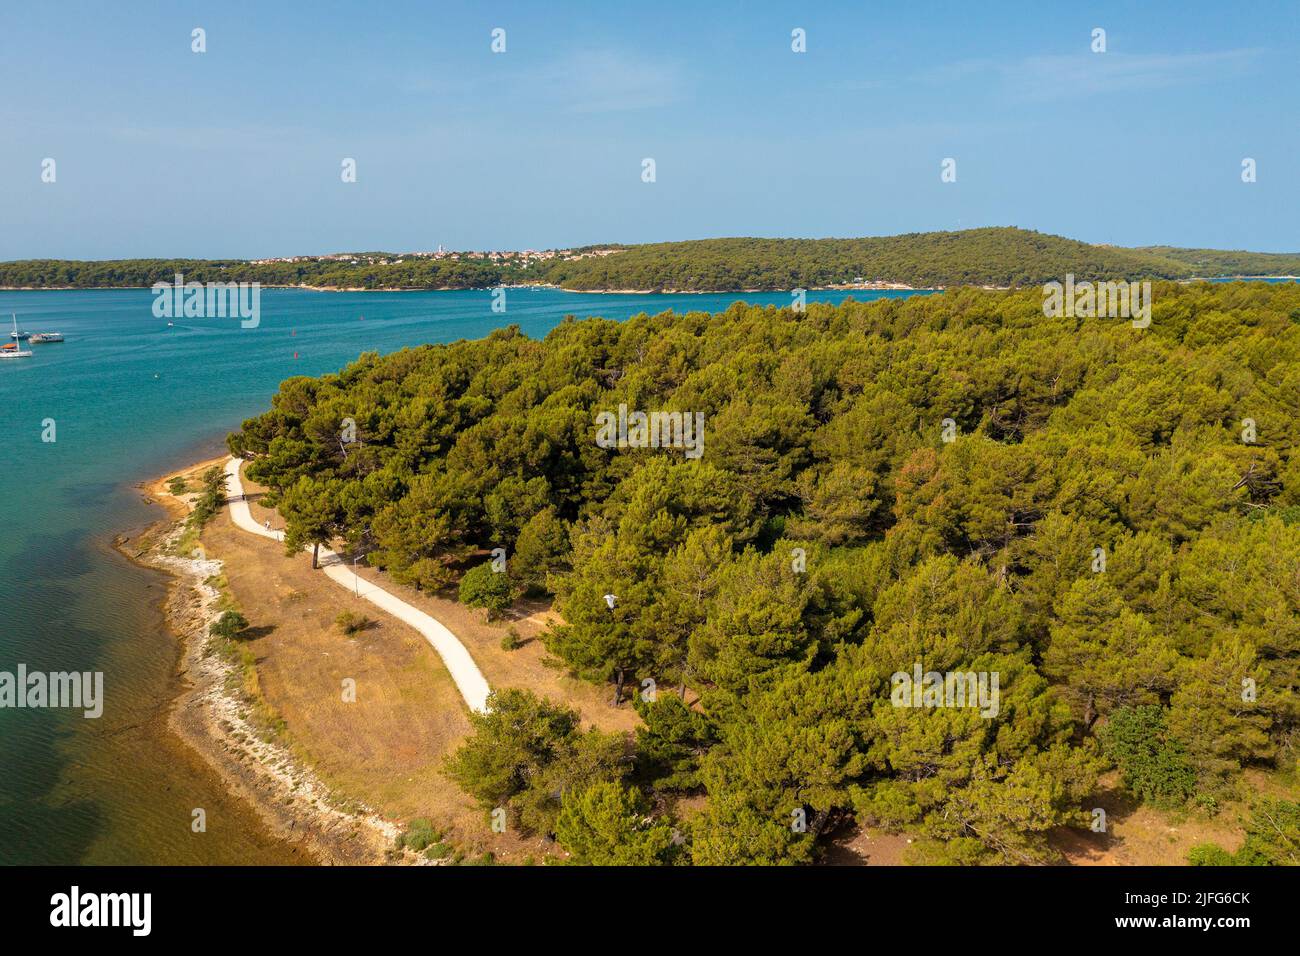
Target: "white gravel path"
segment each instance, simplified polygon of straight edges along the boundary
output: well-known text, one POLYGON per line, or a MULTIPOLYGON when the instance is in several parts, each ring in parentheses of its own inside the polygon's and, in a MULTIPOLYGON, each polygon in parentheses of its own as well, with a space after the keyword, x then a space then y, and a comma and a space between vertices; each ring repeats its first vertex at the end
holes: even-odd
MULTIPOLYGON (((375 584, 360 577, 334 552, 322 546, 320 550, 321 570, 332 580, 413 627, 429 642, 442 659, 469 708, 478 712, 486 712, 489 686, 467 648, 446 626, 428 614, 414 607, 375 584)), ((234 524, 242 530, 278 541, 283 541, 284 532, 268 529, 254 520, 247 502, 240 477, 242 459, 232 458, 226 463, 230 511, 234 524)))

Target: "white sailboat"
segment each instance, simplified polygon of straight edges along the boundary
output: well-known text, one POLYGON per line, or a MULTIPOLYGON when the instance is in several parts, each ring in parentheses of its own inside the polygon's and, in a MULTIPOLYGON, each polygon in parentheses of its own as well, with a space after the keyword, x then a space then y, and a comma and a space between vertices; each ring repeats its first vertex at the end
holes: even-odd
POLYGON ((27 357, 31 357, 33 353, 30 349, 22 349, 18 344, 19 336, 16 318, 16 314, 13 314, 13 321, 14 327, 12 335, 14 342, 0 346, 0 359, 13 359, 27 357))

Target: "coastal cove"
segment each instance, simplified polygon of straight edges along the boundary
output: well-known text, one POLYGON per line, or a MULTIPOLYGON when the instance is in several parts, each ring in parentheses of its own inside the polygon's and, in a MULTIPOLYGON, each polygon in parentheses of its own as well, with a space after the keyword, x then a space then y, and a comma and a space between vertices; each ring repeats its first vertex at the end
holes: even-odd
MULTIPOLYGON (((494 313, 489 291, 324 293, 290 289, 263 289, 261 326, 248 330, 232 319, 176 319, 172 327, 154 317, 149 289, 0 292, 0 314, 14 312, 25 330, 59 329, 67 342, 40 346, 32 359, 0 367, 0 398, 7 412, 9 452, 0 460, 0 483, 10 504, 0 550, 0 602, 6 610, 0 635, 0 671, 100 671, 104 676, 103 716, 91 720, 72 710, 0 710, 0 828, 13 835, 0 850, 0 863, 302 863, 301 850, 275 837, 167 727, 168 710, 183 688, 176 674, 181 647, 160 612, 169 587, 164 575, 125 560, 112 543, 166 516, 143 500, 137 484, 224 452, 224 436, 246 417, 264 410, 283 378, 335 371, 368 350, 383 353, 418 344, 480 337, 503 325, 518 324, 527 335, 542 336, 568 314, 622 319, 643 311, 723 311, 734 301, 789 306, 789 293, 592 296, 542 288, 509 289, 505 314, 494 313), (206 809, 208 833, 194 834, 190 825, 194 808, 206 809)), ((809 291, 808 302, 906 296, 907 291, 809 291)))

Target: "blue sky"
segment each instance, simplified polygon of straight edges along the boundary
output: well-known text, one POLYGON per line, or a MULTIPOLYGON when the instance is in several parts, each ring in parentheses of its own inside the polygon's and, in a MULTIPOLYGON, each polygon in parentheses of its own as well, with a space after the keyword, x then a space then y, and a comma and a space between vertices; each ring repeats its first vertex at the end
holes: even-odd
POLYGON ((422 3, 62 2, 0 6, 0 258, 161 256, 248 257, 370 249, 517 248, 731 236, 855 236, 1013 224, 1097 242, 1300 251, 1300 128, 1294 112, 1300 85, 1300 3, 721 3, 422 3), (342 158, 357 160, 357 183, 340 182, 342 158), (1258 182, 1241 183, 1242 158, 1257 160, 1258 182), (206 29, 208 52, 191 53, 192 28, 206 29), (791 29, 807 30, 807 53, 791 52, 791 29), (507 53, 490 52, 492 28, 505 28, 507 53), (957 182, 940 182, 940 162, 957 159, 957 182), (1106 29, 1107 53, 1089 50, 1094 27, 1106 29), (657 182, 640 181, 644 157, 656 159, 657 182), (41 161, 57 162, 57 182, 41 183, 41 161))

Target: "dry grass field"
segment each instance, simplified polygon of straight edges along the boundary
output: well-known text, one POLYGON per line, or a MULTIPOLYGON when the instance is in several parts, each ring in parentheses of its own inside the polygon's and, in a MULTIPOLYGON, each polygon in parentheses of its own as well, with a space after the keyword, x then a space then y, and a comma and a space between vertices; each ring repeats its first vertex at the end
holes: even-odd
MULTIPOLYGON (((420 817, 429 819, 467 858, 490 852, 501 861, 517 862, 553 852, 547 841, 491 832, 484 813, 441 772, 443 760, 470 731, 466 708, 439 657, 417 632, 311 568, 309 555, 286 556, 279 545, 235 529, 225 509, 207 526, 200 541, 208 554, 225 561, 225 583, 234 602, 251 623, 246 639, 255 656, 261 696, 283 723, 284 740, 346 801, 360 801, 400 825, 420 817), (334 622, 344 610, 368 617, 373 625, 349 638, 334 622), (346 677, 356 681, 356 702, 344 703, 342 689, 346 677)), ((580 710, 585 723, 607 730, 630 730, 639 721, 630 704, 611 708, 607 690, 571 678, 544 663, 547 654, 537 637, 545 627, 545 612, 531 609, 509 619, 488 623, 481 612, 395 584, 374 569, 362 569, 363 575, 441 620, 466 643, 492 687, 524 687, 580 710), (525 644, 509 652, 499 646, 509 627, 515 627, 525 644)), ((260 488, 244 480, 255 519, 282 526, 278 516, 256 503, 260 488)))

